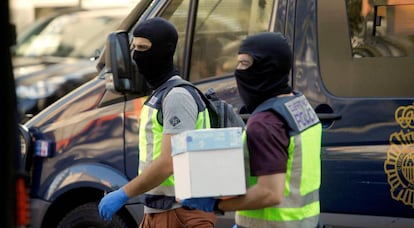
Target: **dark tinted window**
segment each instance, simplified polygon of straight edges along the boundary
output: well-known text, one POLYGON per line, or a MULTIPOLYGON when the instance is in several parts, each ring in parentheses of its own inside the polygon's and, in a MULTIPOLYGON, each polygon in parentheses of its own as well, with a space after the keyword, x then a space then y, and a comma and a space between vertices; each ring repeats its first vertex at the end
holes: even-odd
POLYGON ((273 0, 260 0, 262 1, 248 0, 243 1, 235 0, 228 0, 224 1, 218 0, 210 0, 208 1, 199 1, 198 10, 193 45, 190 74, 191 81, 195 81, 203 78, 217 75, 230 74, 234 71, 236 64, 236 58, 239 45, 241 40, 248 35, 268 30, 273 4, 273 0))
MULTIPOLYGON (((209 1, 198 1, 197 17, 195 23, 195 29, 192 44, 190 71, 189 76, 190 81, 196 81, 208 77, 232 73, 236 65, 236 57, 240 41, 247 35, 268 30, 271 15, 274 4, 274 0, 263 0, 259 1, 251 0, 246 0, 242 1, 236 0, 209 0, 209 1)), ((179 33, 179 38, 175 55, 175 63, 179 69, 183 69, 182 62, 184 57, 186 32, 189 16, 190 0, 172 1, 161 15, 173 23, 176 27, 179 33)))
MULTIPOLYGON (((389 57, 414 56, 414 5, 406 4, 384 5, 385 1, 347 0, 347 14, 350 27, 350 39, 352 46, 354 57, 389 57)), ((387 4, 391 4, 396 1, 388 1, 387 4)), ((408 1, 398 1, 399 2, 410 2, 408 1)))
POLYGON ((318 38, 320 69, 323 83, 328 91, 335 96, 348 97, 414 97, 413 87, 414 73, 413 37, 414 33, 414 13, 413 9, 414 1, 388 1, 348 0, 344 1, 320 0, 318 4, 318 38), (373 20, 375 13, 377 20, 373 20), (405 4, 396 4, 401 2, 405 4))
POLYGON ((189 10, 190 0, 183 0, 181 1, 175 1, 171 2, 161 15, 161 17, 165 18, 174 24, 178 32, 179 36, 175 54, 174 59, 174 63, 179 69, 183 69, 182 63, 183 59, 184 49, 185 38, 187 26, 189 15, 189 10))

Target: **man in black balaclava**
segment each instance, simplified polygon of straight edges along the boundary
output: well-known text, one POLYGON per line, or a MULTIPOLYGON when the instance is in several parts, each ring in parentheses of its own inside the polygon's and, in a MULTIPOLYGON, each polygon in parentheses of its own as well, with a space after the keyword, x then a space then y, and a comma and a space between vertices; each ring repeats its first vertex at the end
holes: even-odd
POLYGON ((175 27, 163 18, 155 18, 142 22, 133 32, 134 37, 133 46, 134 44, 133 59, 138 67, 139 71, 152 89, 156 88, 173 76, 178 74, 173 62, 174 53, 176 48, 178 37, 175 27), (147 44, 142 46, 142 43, 147 44))
POLYGON ((194 88, 174 87, 165 95, 166 89, 179 80, 183 80, 179 75, 173 64, 173 58, 178 38, 178 34, 174 26, 164 18, 152 18, 141 23, 134 29, 133 48, 133 58, 137 65, 140 73, 154 91, 145 101, 140 113, 139 130, 139 175, 120 188, 104 196, 99 203, 99 214, 105 220, 111 220, 114 215, 130 198, 138 196, 144 206, 144 216, 139 228, 155 228, 159 227, 172 228, 197 227, 213 228, 217 219, 215 214, 197 210, 188 210, 175 200, 175 185, 173 176, 172 147, 171 142, 172 136, 185 131, 209 127, 207 119, 205 104, 200 100, 198 104, 191 93, 195 92, 194 88))
POLYGON ((243 67, 235 69, 235 74, 240 95, 248 112, 252 112, 260 103, 272 97, 282 94, 289 94, 292 90, 288 83, 289 81, 289 74, 292 63, 292 54, 287 39, 279 33, 273 33, 269 32, 247 37, 242 43, 239 50, 239 54, 244 54, 246 58, 251 58, 250 62, 252 65, 245 69, 243 67))
POLYGON ((297 91, 293 91, 288 84, 289 72, 292 66, 292 54, 287 40, 281 33, 264 32, 247 37, 241 44, 237 58, 238 62, 235 74, 240 95, 246 106, 247 111, 252 113, 247 122, 245 129, 244 154, 248 155, 246 159, 246 173, 248 177, 248 189, 245 195, 225 200, 206 198, 185 199, 183 205, 208 211, 212 208, 219 211, 236 211, 236 227, 296 227, 300 228, 317 227, 320 211, 319 194, 320 178, 320 150, 322 129, 318 117, 304 95, 297 91))

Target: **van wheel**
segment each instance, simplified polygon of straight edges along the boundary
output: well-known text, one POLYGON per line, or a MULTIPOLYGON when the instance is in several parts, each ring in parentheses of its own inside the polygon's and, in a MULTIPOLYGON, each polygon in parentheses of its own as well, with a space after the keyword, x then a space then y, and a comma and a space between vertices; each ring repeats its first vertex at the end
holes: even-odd
POLYGON ((383 55, 375 48, 367 45, 361 45, 361 46, 353 48, 353 53, 352 51, 353 57, 359 58, 364 57, 378 57, 383 55))
POLYGON ((74 209, 67 214, 59 223, 58 228, 103 228, 107 227, 122 228, 127 228, 128 226, 127 222, 122 219, 118 214, 114 214, 111 221, 105 221, 100 218, 98 210, 98 204, 94 202, 95 203, 87 203, 80 206, 74 209))

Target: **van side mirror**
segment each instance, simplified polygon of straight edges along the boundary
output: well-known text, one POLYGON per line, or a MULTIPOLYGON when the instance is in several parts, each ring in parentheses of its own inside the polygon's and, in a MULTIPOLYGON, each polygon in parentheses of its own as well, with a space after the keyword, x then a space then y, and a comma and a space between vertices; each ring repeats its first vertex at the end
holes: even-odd
POLYGON ((140 76, 139 71, 135 63, 131 59, 129 40, 128 33, 125 31, 117 31, 109 34, 106 42, 105 61, 105 78, 107 90, 108 89, 125 94, 131 94, 144 95, 148 94, 148 88, 142 76, 140 76))

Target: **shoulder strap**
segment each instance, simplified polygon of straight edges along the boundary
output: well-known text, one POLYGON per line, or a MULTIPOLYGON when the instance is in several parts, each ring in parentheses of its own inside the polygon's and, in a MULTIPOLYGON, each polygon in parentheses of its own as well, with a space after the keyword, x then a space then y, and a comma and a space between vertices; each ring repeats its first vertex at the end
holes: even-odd
POLYGON ((167 89, 167 91, 169 91, 174 87, 185 85, 189 85, 193 86, 193 84, 185 80, 181 79, 174 79, 167 81, 168 82, 164 83, 165 84, 156 90, 160 90, 167 89))
POLYGON ((182 79, 176 79, 168 81, 163 87, 166 89, 164 92, 162 99, 163 100, 170 90, 174 88, 175 87, 185 86, 189 86, 195 89, 198 93, 202 99, 206 106, 209 110, 214 110, 214 112, 216 112, 215 108, 211 103, 211 102, 201 90, 193 84, 192 83, 182 79))
MULTIPOLYGON (((182 79, 175 79, 168 81, 161 87, 156 90, 159 91, 166 89, 165 90, 162 95, 161 102, 162 102, 169 92, 175 87, 184 87, 184 88, 188 86, 192 87, 197 92, 209 111, 211 126, 215 126, 215 122, 218 118, 217 113, 217 111, 210 101, 202 91, 193 84, 192 83, 182 79)), ((190 90, 190 94, 195 95, 190 90)), ((194 98, 196 101, 198 100, 195 96, 194 98)))

